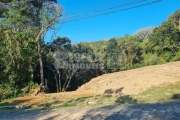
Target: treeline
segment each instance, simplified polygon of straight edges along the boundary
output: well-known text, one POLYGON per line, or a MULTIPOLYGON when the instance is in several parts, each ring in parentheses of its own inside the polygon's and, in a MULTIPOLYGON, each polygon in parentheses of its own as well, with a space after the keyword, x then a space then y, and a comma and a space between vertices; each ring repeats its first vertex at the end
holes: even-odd
POLYGON ((150 65, 163 64, 168 62, 179 61, 180 59, 180 23, 179 25, 180 17, 180 10, 178 10, 168 18, 168 20, 164 22, 158 27, 149 27, 138 30, 132 35, 126 35, 122 37, 118 38, 112 38, 108 40, 104 40, 93 42, 82 42, 78 44, 71 44, 71 42, 68 38, 64 37, 59 37, 52 42, 44 45, 45 50, 44 56, 46 56, 44 64, 45 66, 46 74, 45 78, 51 78, 47 80, 47 86, 49 86, 51 92, 59 92, 72 90, 76 90, 80 86, 93 78, 102 74, 132 69, 150 65), (50 74, 53 70, 55 72, 50 74), (50 68, 46 67, 49 66, 50 68))
MULTIPOLYGON (((83 45, 88 44, 95 53, 103 54, 107 53, 117 53, 118 57, 118 62, 117 69, 112 69, 108 71, 111 72, 137 68, 139 67, 151 65, 161 64, 169 62, 178 61, 180 60, 180 10, 178 10, 168 18, 168 20, 162 23, 160 26, 156 27, 149 27, 141 29, 135 32, 134 35, 126 35, 122 37, 118 38, 113 38, 108 40, 104 40, 96 42, 88 43, 79 43, 83 45)), ((112 62, 106 63, 108 64, 112 64, 114 59, 112 54, 110 54, 112 58, 112 62)), ((111 61, 111 58, 109 58, 108 61, 111 61)), ((112 65, 107 65, 110 66, 112 65)))
POLYGON ((0 9, 0 53, 1 56, 0 61, 0 94, 3 94, 3 99, 17 96, 22 93, 22 88, 29 86, 29 89, 36 83, 46 86, 47 92, 60 92, 76 90, 80 86, 95 77, 103 74, 137 68, 144 66, 160 64, 180 60, 180 10, 177 11, 169 17, 167 21, 163 22, 159 27, 149 27, 136 31, 134 35, 126 35, 122 37, 88 43, 84 42, 77 44, 72 44, 70 39, 66 37, 58 37, 51 42, 45 43, 44 38, 48 30, 55 29, 55 25, 59 22, 59 18, 61 15, 61 7, 56 4, 53 0, 39 2, 34 0, 23 2, 13 1, 9 0, 7 3, 3 2, 4 6, 3 9, 0 9), (6 4, 13 2, 15 4, 6 4))

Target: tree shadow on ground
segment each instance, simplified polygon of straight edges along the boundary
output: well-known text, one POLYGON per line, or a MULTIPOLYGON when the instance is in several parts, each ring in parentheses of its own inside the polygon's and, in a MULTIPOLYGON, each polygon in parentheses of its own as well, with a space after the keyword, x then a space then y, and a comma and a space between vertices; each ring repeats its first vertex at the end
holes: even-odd
POLYGON ((126 95, 118 97, 115 101, 115 103, 122 104, 133 104, 137 103, 137 100, 132 98, 130 95, 126 95))
POLYGON ((121 120, 132 119, 136 119, 145 120, 143 119, 152 120, 168 120, 175 119, 179 120, 180 118, 180 101, 173 101, 169 102, 156 103, 148 104, 138 104, 124 105, 120 105, 108 106, 95 109, 92 109, 88 111, 82 116, 81 117, 82 120, 87 119, 106 120, 121 120))
POLYGON ((121 105, 117 105, 101 107, 85 108, 60 108, 52 110, 21 110, 13 111, 15 110, 5 111, 0 111, 1 120, 2 119, 11 119, 12 116, 14 120, 25 119, 33 119, 31 120, 40 119, 44 119, 48 120, 59 119, 57 120, 64 119, 73 119, 88 120, 86 119, 93 120, 121 120, 132 119, 136 119, 145 120, 143 119, 152 120, 179 120, 180 116, 180 103, 179 99, 174 101, 157 103, 147 104, 141 104, 121 105))
POLYGON ((122 95, 122 90, 125 88, 122 87, 118 89, 108 89, 104 91, 104 95, 122 95))
POLYGON ((180 94, 174 94, 172 97, 172 99, 180 99, 180 94))
POLYGON ((62 103, 64 104, 60 105, 60 107, 63 106, 61 107, 72 106, 77 106, 77 105, 82 103, 88 99, 89 98, 91 97, 78 97, 80 98, 72 99, 71 99, 67 101, 62 103))

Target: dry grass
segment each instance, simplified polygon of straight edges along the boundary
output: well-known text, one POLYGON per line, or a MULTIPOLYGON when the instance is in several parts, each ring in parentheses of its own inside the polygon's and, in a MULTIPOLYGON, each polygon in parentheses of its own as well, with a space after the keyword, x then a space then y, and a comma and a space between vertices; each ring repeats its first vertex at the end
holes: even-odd
POLYGON ((143 92, 137 95, 133 96, 134 99, 138 99, 136 100, 141 103, 143 102, 150 103, 164 101, 175 99, 180 99, 180 82, 176 82, 178 83, 170 84, 164 84, 160 86, 156 87, 154 87, 143 92))

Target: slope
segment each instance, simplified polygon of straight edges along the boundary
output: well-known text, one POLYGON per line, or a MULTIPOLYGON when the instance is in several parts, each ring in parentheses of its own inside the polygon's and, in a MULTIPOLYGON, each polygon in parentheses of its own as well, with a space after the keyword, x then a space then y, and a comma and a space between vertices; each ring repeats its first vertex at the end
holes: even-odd
POLYGON ((103 75, 93 79, 89 82, 81 86, 77 91, 78 92, 84 92, 93 93, 94 95, 109 94, 113 94, 118 95, 116 94, 123 95, 134 95, 142 92, 154 86, 158 86, 164 84, 174 83, 178 81, 180 81, 180 62, 174 62, 166 64, 151 66, 136 69, 125 71, 113 73, 103 75))

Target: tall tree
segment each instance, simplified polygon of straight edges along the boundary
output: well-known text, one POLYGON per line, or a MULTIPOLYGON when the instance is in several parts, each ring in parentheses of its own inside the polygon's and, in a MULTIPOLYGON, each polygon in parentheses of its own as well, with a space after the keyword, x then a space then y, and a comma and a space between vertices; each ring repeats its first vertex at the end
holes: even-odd
POLYGON ((154 27, 147 27, 136 31, 134 34, 137 38, 138 36, 138 40, 139 38, 141 41, 148 40, 151 36, 153 33, 153 31, 154 27))
POLYGON ((0 30, 1 36, 0 34, 1 45, 0 43, 2 50, 1 48, 0 53, 3 57, 0 61, 2 68, 3 73, 0 77, 3 81, 2 81, 5 88, 10 88, 4 92, 10 95, 11 94, 17 94, 17 90, 26 85, 32 78, 32 71, 33 71, 32 67, 33 63, 33 59, 35 59, 37 53, 36 50, 37 50, 34 33, 35 33, 36 26, 32 27, 33 25, 31 21, 31 17, 23 13, 26 11, 27 14, 31 14, 29 12, 28 5, 25 1, 20 3, 12 4, 10 8, 6 11, 3 12, 3 18, 0 19, 0 30))
POLYGON ((61 15, 62 7, 61 7, 56 4, 58 2, 55 0, 33 0, 32 3, 35 9, 34 9, 36 14, 34 16, 34 20, 35 24, 39 27, 36 36, 36 41, 38 44, 39 63, 40 67, 40 73, 41 85, 44 85, 44 78, 43 67, 42 52, 41 47, 42 49, 42 42, 44 41, 44 37, 46 34, 48 30, 53 28, 55 24, 59 22, 59 19, 61 15))
MULTIPOLYGON (((37 43, 38 52, 40 68, 41 84, 44 85, 43 70, 42 52, 41 50, 42 44, 44 37, 49 29, 53 29, 54 25, 59 22, 59 18, 61 15, 62 7, 57 5, 57 0, 35 0, 25 1, 13 0, 10 0, 6 1, 2 1, 1 4, 3 4, 4 8, 5 9, 0 9, 0 17, 5 11, 9 11, 12 9, 13 3, 16 7, 17 6, 23 3, 29 3, 25 5, 28 10, 21 11, 21 15, 17 16, 20 17, 21 17, 22 14, 31 17, 31 21, 27 22, 23 22, 25 23, 23 25, 25 26, 26 23, 30 24, 28 25, 29 27, 31 22, 31 25, 36 26, 36 31, 34 35, 36 36, 35 39, 37 43)), ((20 9, 21 9, 20 5, 19 8, 20 9)), ((15 21, 13 22, 17 22, 19 21, 15 21)))
POLYGON ((28 1, 10 0, 5 3, 7 9, 1 10, 0 26, 0 30, 1 36, 0 35, 1 42, 0 42, 3 49, 0 50, 0 54, 4 56, 0 61, 2 64, 1 68, 4 73, 5 74, 0 76, 5 81, 9 81, 9 85, 11 85, 11 88, 20 88, 27 84, 29 79, 33 80, 32 79, 32 73, 33 69, 31 65, 36 64, 32 62, 39 58, 41 81, 42 85, 44 85, 43 73, 42 52, 41 48, 44 40, 44 37, 49 29, 53 29, 55 24, 59 22, 59 18, 61 14, 62 8, 55 3, 45 0, 34 0, 28 1), (9 54, 3 54, 7 52, 9 54))
POLYGON ((149 45, 150 45, 152 49, 151 50, 152 52, 157 54, 157 55, 162 57, 166 62, 173 60, 172 58, 175 57, 177 57, 177 53, 178 53, 180 47, 178 43, 179 43, 180 39, 179 21, 180 17, 180 10, 179 10, 174 13, 174 14, 169 17, 168 21, 163 22, 161 26, 155 28, 152 37, 150 37, 149 45))

